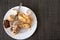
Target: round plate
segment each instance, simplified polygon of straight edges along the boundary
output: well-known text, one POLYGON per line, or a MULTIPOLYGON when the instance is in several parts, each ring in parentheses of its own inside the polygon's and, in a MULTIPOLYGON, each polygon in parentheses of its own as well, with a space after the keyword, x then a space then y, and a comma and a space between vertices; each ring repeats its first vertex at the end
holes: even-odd
MULTIPOLYGON (((22 33, 18 33, 17 35, 12 35, 12 34, 9 29, 10 28, 5 28, 3 24, 3 26, 6 33, 11 37, 15 39, 24 39, 28 38, 33 35, 33 34, 36 30, 37 26, 37 19, 35 14, 32 10, 27 7, 23 6, 22 5, 20 11, 21 11, 26 14, 27 11, 30 10, 32 14, 31 15, 32 19, 33 18, 32 26, 31 24, 31 29, 27 31, 22 33)), ((14 7, 7 11, 7 12, 4 17, 3 21, 7 19, 9 15, 15 14, 13 9, 17 9, 18 11, 19 6, 15 6, 17 7, 14 7)))

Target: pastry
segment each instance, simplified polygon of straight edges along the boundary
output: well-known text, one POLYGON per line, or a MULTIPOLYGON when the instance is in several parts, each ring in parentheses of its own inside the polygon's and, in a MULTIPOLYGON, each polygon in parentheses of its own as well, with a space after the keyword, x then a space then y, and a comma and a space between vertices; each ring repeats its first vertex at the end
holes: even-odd
POLYGON ((10 26, 10 24, 8 20, 4 20, 4 24, 5 28, 11 27, 10 26))

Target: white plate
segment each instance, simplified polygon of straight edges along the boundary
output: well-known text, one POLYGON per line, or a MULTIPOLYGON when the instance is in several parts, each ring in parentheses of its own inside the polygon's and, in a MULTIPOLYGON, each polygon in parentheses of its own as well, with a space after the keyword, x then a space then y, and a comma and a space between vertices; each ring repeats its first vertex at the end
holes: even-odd
MULTIPOLYGON (((21 11, 24 13, 26 13, 28 9, 29 10, 32 12, 31 17, 33 18, 33 22, 31 26, 31 30, 25 31, 27 32, 19 33, 16 35, 12 35, 12 34, 9 29, 10 28, 5 29, 7 28, 4 28, 5 31, 9 36, 15 39, 24 39, 28 38, 33 35, 33 34, 36 30, 37 26, 37 19, 35 13, 30 9, 24 6, 21 6, 21 11)), ((18 9, 19 7, 20 6, 15 6, 17 7, 14 7, 7 11, 7 13, 5 15, 3 20, 6 20, 7 19, 9 15, 14 14, 15 14, 13 10, 12 11, 13 8, 18 9)), ((4 27, 4 25, 2 26, 4 27)))

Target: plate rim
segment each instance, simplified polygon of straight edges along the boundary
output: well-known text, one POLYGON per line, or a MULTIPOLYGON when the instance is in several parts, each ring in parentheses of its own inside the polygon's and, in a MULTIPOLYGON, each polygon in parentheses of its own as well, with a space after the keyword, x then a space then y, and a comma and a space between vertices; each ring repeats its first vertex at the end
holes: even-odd
MULTIPOLYGON (((10 10, 13 8, 14 8, 14 7, 13 7, 9 9, 5 14, 3 18, 3 26, 5 33, 9 36, 14 39, 17 39, 15 38, 14 38, 9 35, 8 34, 5 29, 4 26, 4 18, 5 16, 8 12, 10 10)), ((22 39, 25 39, 30 38, 36 31, 37 29, 37 17, 34 11, 32 9, 32 11, 34 14, 36 18, 36 28, 33 33, 33 34, 32 33, 29 37, 25 38, 22 39)), ((24 7, 25 7, 31 10, 29 7, 23 6, 24 7)), ((18 6, 18 7, 19 7, 20 6, 18 6)), ((16 6, 17 7, 16 5, 15 8, 16 6)))

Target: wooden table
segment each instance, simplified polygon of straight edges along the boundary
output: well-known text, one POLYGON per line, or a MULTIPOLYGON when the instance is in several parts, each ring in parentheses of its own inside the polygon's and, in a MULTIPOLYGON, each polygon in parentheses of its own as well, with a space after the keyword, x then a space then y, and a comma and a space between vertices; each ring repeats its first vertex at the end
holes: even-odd
MULTIPOLYGON (((21 0, 24 6, 26 6, 32 9, 35 13, 37 17, 38 23, 36 32, 29 38, 25 40, 59 40, 60 38, 60 0, 21 0)), ((18 6, 20 2, 20 0, 0 0, 0 40, 16 40, 12 38, 6 34, 3 28, 3 20, 4 16, 9 9, 15 6, 18 6)))

